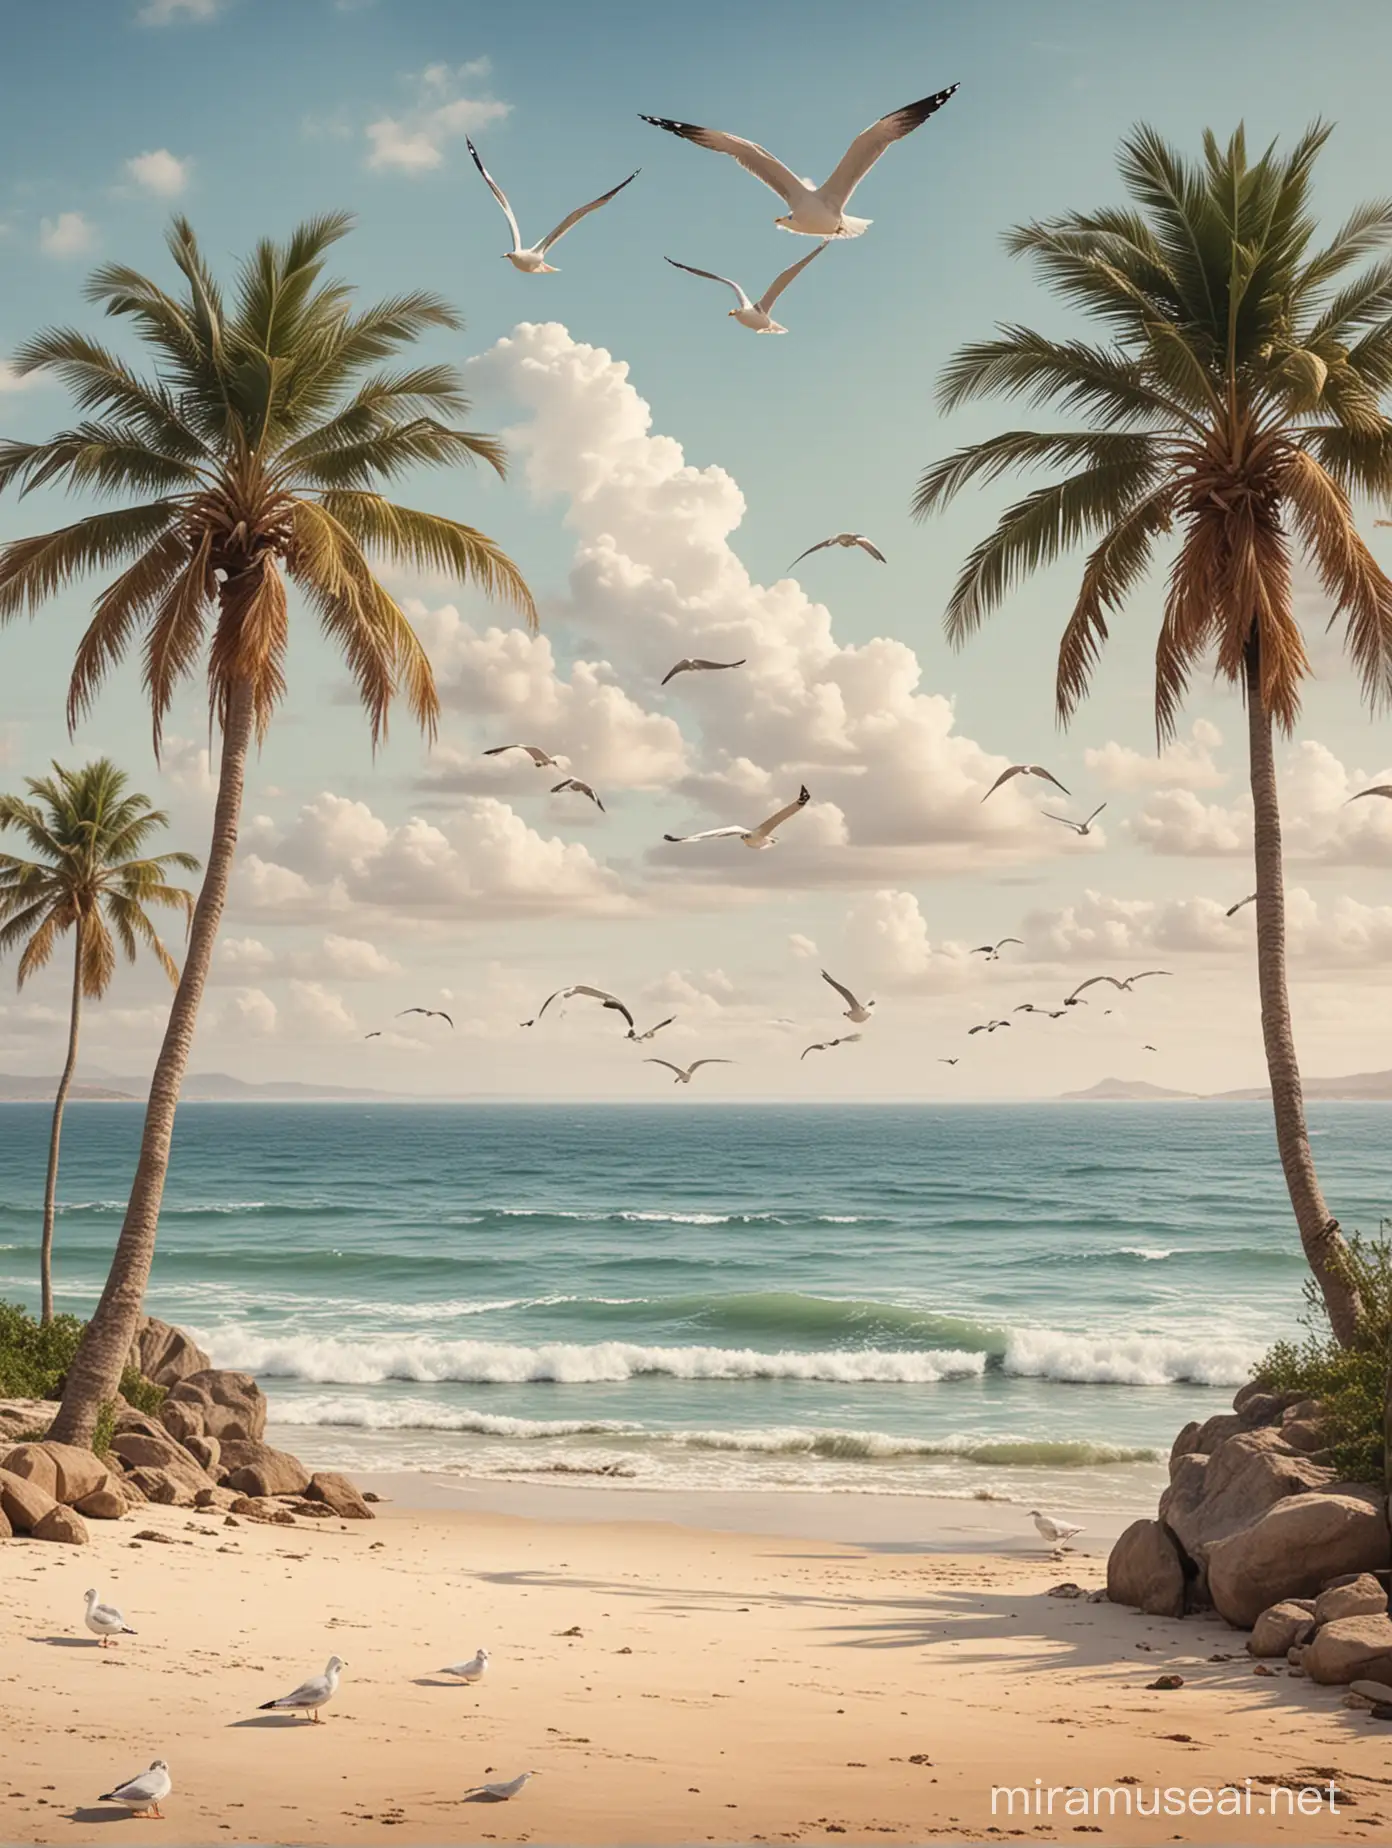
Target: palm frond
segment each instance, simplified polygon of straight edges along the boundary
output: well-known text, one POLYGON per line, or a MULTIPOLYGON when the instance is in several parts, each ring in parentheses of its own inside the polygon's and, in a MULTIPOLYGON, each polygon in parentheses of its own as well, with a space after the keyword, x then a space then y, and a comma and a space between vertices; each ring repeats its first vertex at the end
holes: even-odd
POLYGON ((143 505, 94 514, 50 533, 14 540, 0 548, 0 623, 27 607, 31 613, 58 591, 86 572, 101 569, 145 548, 165 534, 181 516, 181 508, 173 501, 159 500, 143 505))

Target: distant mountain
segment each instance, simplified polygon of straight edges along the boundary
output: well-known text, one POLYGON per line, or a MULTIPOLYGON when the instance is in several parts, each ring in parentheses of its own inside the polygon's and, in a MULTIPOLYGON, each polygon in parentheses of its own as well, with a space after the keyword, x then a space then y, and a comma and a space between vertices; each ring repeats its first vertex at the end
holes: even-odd
POLYGON ((1088 1089, 1060 1094, 1060 1101, 1154 1101, 1192 1099, 1196 1097, 1195 1093, 1164 1088, 1144 1081, 1119 1079, 1108 1077, 1088 1089))
MULTIPOLYGON (((0 1102, 37 1101, 50 1102, 55 1095, 58 1081, 56 1076, 18 1076, 0 1073, 0 1102)), ((140 1101, 143 1092, 133 1089, 121 1089, 112 1084, 74 1081, 69 1093, 70 1101, 140 1101)))
MULTIPOLYGON (((1308 1078, 1303 1080, 1303 1089, 1306 1099, 1354 1101, 1361 1100, 1392 1100, 1392 1070, 1356 1074, 1332 1078, 1308 1078)), ((1219 1101, 1244 1100, 1265 1100, 1270 1098, 1269 1086, 1212 1094, 1219 1101)))
MULTIPOLYGON (((295 1101, 413 1101, 410 1097, 384 1091, 286 1081, 250 1083, 222 1073, 190 1074, 185 1080, 181 1095, 184 1101, 244 1101, 248 1102, 295 1101)), ((148 1091, 148 1079, 118 1075, 97 1068, 84 1069, 69 1093, 72 1101, 144 1101, 148 1091)), ((0 1073, 0 1102, 51 1101, 57 1091, 57 1075, 28 1076, 0 1073)))

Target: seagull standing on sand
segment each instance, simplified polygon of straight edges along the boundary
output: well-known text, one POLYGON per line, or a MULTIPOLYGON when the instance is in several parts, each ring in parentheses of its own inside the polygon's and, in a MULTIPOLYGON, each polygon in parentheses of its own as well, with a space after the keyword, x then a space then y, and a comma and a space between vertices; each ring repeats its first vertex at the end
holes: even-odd
POLYGON ((862 1004, 851 990, 836 981, 827 971, 821 970, 822 979, 830 985, 848 1004, 844 1012, 846 1018, 855 1024, 865 1024, 871 1020, 870 1010, 876 1005, 873 999, 862 1004))
POLYGON ((789 572, 804 558, 829 547, 858 548, 879 562, 887 562, 885 556, 865 535, 851 532, 842 532, 809 547, 792 562, 788 568, 789 572))
POLYGON ((502 254, 520 271, 527 273, 556 273, 555 268, 545 261, 549 249, 583 218, 606 204, 637 177, 638 169, 625 180, 599 197, 573 211, 537 244, 531 247, 523 247, 517 221, 506 196, 485 168, 472 141, 466 137, 466 146, 478 171, 506 216, 513 240, 513 249, 502 254))
POLYGON ((1031 776, 1048 782, 1065 794, 1072 793, 1043 767, 1031 764, 1012 764, 998 776, 981 800, 985 801, 1007 782, 1018 776, 1031 776))
POLYGON ((648 1058, 643 1061, 662 1066, 675 1074, 674 1083, 686 1085, 690 1083, 695 1072, 703 1066, 716 1063, 735 1063, 731 1060, 722 1058, 705 1058, 694 1061, 689 1067, 683 1068, 668 1061, 656 1058, 648 1058))
POLYGON ((605 806, 591 785, 579 778, 567 777, 552 788, 550 793, 560 793, 564 791, 574 791, 588 798, 601 812, 605 812, 605 806))
POLYGON ((136 1815, 144 1814, 163 1819, 159 1804, 172 1792, 172 1783, 167 1762, 158 1758, 142 1773, 101 1796, 97 1801, 117 1803, 136 1815))
POLYGON ((507 1801, 515 1798, 538 1772, 534 1770, 529 1770, 506 1782, 492 1782, 473 1786, 467 1795, 481 1795, 496 1801, 507 1801))
POLYGON ((330 1658, 322 1675, 309 1678, 290 1694, 261 1704, 260 1711, 303 1711, 315 1724, 319 1723, 318 1709, 326 1705, 337 1691, 342 1670, 348 1665, 335 1654, 330 1658))
POLYGON ((730 133, 670 119, 641 115, 642 120, 704 148, 729 155, 785 201, 789 213, 774 220, 778 226, 793 233, 822 238, 848 238, 860 236, 873 221, 846 216, 845 208, 859 183, 889 146, 908 135, 948 102, 959 86, 954 85, 884 115, 856 137, 827 181, 820 187, 798 176, 761 145, 730 133))
POLYGON ((718 661, 693 657, 684 657, 675 664, 662 679, 660 685, 665 686, 676 677, 684 673, 693 672, 727 670, 746 665, 746 658, 730 661, 718 661))
POLYGON ((1060 1547, 1084 1530, 1081 1526, 1058 1520, 1038 1511, 1030 1511, 1030 1517, 1042 1538, 1052 1546, 1060 1547))
POLYGON ((469 1684, 479 1683, 487 1672, 490 1660, 490 1652, 481 1646, 470 1660, 448 1666, 441 1671, 469 1684))
POLYGON ((732 289, 738 299, 738 306, 727 313, 742 325, 758 334, 782 334, 788 330, 773 319, 769 310, 800 272, 826 248, 825 240, 806 256, 780 273, 757 301, 751 301, 740 284, 727 277, 665 258, 671 265, 695 276, 719 282, 732 289))
POLYGON ((113 1606, 100 1603, 95 1589, 88 1589, 85 1594, 86 1609, 85 1622, 87 1629, 100 1638, 100 1646, 105 1648, 118 1636, 124 1634, 135 1635, 136 1631, 127 1626, 120 1610, 113 1606))
POLYGON ((488 757, 496 757, 511 751, 518 750, 525 752, 531 759, 535 768, 561 767, 558 760, 536 745, 510 744, 503 746, 487 748, 482 754, 488 757))
POLYGON ((783 823, 798 813, 811 799, 807 787, 803 784, 796 799, 754 828, 747 828, 738 824, 702 831, 683 837, 664 834, 663 840, 672 844, 685 844, 719 838, 739 838, 747 848, 759 850, 768 848, 777 843, 775 830, 783 823))
POLYGON ((858 1043, 864 1037, 858 1033, 853 1033, 823 1042, 814 1043, 805 1048, 800 1057, 800 1062, 806 1058, 809 1053, 832 1049, 838 1046, 851 1043, 858 1043))

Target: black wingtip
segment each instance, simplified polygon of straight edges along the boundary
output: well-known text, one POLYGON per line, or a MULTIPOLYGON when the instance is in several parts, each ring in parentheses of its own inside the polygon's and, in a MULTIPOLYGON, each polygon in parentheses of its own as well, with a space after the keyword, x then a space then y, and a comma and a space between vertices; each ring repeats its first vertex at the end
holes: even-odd
POLYGON ((810 792, 804 783, 800 788, 798 799, 799 804, 805 804, 811 800, 810 796, 810 792))
POLYGON ((273 1699, 265 1703, 261 1703, 258 1710, 264 1711, 274 1709, 278 1703, 273 1699))

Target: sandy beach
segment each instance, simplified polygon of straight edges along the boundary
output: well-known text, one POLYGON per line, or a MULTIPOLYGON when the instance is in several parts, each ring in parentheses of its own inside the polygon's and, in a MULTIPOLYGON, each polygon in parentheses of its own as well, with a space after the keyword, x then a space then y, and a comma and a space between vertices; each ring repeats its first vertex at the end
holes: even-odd
POLYGON ((745 1523, 787 1502, 781 1533, 738 1531, 733 1509, 714 1510, 725 1530, 630 1517, 632 1497, 569 1488, 434 1485, 418 1478, 372 1525, 303 1522, 294 1529, 144 1508, 121 1523, 94 1523, 92 1546, 78 1550, 15 1540, 4 1551, 0 1724, 4 1839, 24 1843, 111 1841, 100 1793, 160 1755, 175 1780, 166 1821, 120 1820, 121 1840, 319 1843, 368 1841, 718 1842, 1103 1836, 1107 1841, 1392 1839, 1385 1727, 1340 1705, 1340 1692, 1286 1675, 1255 1677, 1241 1637, 1217 1620, 1151 1619, 1045 1593, 1064 1577, 1090 1588, 1101 1583, 1104 1532, 1061 1565, 1020 1534, 1020 1510, 922 1501, 903 1512, 898 1533, 842 1497, 818 1519, 788 1496, 738 1511, 745 1523), (1117 1786, 1146 1798, 1151 1789, 1250 1785, 1253 1804, 1270 1803, 1274 1780, 1334 1779, 1351 1801, 1318 1814, 1054 1819, 991 1812, 991 1786, 1117 1786), (339 1653, 349 1666, 323 1725, 257 1710, 339 1653), (81 1627, 82 1592, 97 1585, 139 1633, 104 1651, 81 1627), (467 1797, 475 1781, 543 1773, 514 1802, 504 1805, 467 1797), (436 1672, 482 1643, 493 1669, 478 1689, 436 1672), (525 1505, 534 1519, 486 1506, 491 1499, 525 1505), (1183 1677, 1172 1692, 1146 1687, 1163 1674, 1183 1677), (860 1523, 857 1539, 815 1536, 860 1523))

